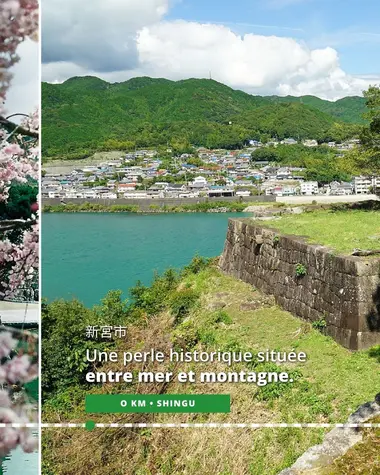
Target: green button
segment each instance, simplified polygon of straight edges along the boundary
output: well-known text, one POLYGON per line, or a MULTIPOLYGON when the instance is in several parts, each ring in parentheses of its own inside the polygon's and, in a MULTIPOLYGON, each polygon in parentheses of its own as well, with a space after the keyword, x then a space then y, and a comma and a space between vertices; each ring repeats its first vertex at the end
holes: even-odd
POLYGON ((170 395, 118 394, 113 395, 87 395, 85 402, 86 413, 230 413, 230 395, 182 395, 174 394, 170 395))

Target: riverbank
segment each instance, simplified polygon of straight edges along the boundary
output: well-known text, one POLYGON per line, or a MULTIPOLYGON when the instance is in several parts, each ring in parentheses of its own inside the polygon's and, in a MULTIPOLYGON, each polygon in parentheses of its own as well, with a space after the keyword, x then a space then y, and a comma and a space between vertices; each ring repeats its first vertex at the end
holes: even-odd
MULTIPOLYGON (((95 212, 100 212, 121 213, 125 212, 134 213, 194 213, 198 212, 202 213, 206 212, 215 213, 244 212, 249 207, 252 202, 240 201, 213 201, 193 202, 187 203, 183 200, 178 200, 178 204, 173 200, 163 201, 165 200, 143 200, 139 203, 134 202, 130 204, 124 202, 119 204, 115 203, 116 200, 107 202, 76 200, 76 202, 70 201, 63 203, 57 202, 57 200, 48 200, 43 203, 43 212, 48 213, 58 213, 95 212)), ((268 205, 268 202, 254 202, 255 206, 263 206, 268 205)), ((274 203, 269 203, 274 206, 285 206, 282 204, 277 205, 274 203)))

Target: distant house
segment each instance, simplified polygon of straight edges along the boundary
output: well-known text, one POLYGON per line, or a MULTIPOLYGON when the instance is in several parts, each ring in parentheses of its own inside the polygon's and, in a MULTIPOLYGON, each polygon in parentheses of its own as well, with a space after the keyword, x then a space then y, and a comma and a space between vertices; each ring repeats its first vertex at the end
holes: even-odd
POLYGON ((187 190, 187 186, 184 184, 168 184, 168 185, 166 188, 166 192, 182 192, 187 190))
POLYGON ((235 191, 233 189, 221 186, 211 186, 209 190, 207 190, 207 195, 210 197, 231 197, 235 195, 235 191))
POLYGON ((100 196, 95 190, 91 189, 83 192, 83 196, 84 198, 93 199, 99 198, 100 196))
POLYGON ((110 192, 105 192, 100 194, 100 197, 103 199, 117 199, 117 194, 113 192, 108 191, 110 192))
POLYGON ((279 143, 286 145, 294 145, 298 143, 295 139, 291 138, 287 138, 282 141, 279 143))
POLYGON ((351 183, 341 182, 343 183, 336 182, 332 182, 330 185, 330 194, 333 195, 349 195, 353 194, 354 190, 354 185, 351 183))
POLYGON ((302 183, 301 182, 300 189, 301 195, 305 195, 308 196, 316 194, 318 194, 318 182, 314 181, 306 181, 302 183))
POLYGON ((201 177, 203 176, 199 176, 194 178, 194 181, 189 183, 189 187, 193 189, 203 189, 208 187, 208 183, 206 179, 207 178, 201 177))
POLYGON ((150 197, 146 191, 135 190, 131 190, 124 193, 124 198, 131 199, 145 199, 150 198, 150 197))
POLYGON ((379 190, 380 186, 380 177, 356 176, 358 177, 354 177, 354 186, 355 194, 369 194, 372 192, 376 192, 379 190))
POLYGON ((136 186, 136 183, 134 182, 132 183, 119 183, 117 189, 118 192, 121 193, 125 192, 128 190, 135 190, 136 186))
POLYGON ((303 143, 304 146, 309 147, 316 147, 318 146, 318 142, 315 140, 305 140, 303 143))
POLYGON ((251 194, 252 193, 248 190, 237 190, 236 192, 236 196, 242 196, 242 197, 246 196, 250 196, 251 194))

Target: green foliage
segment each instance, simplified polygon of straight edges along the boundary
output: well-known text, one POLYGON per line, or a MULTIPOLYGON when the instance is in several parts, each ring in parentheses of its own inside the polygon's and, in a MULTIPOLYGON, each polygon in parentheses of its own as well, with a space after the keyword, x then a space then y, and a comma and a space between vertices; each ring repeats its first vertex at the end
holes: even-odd
POLYGON ((179 281, 179 275, 174 269, 168 269, 161 275, 155 274, 153 281, 150 287, 144 286, 139 280, 136 285, 136 286, 130 289, 130 294, 133 300, 132 303, 132 308, 137 314, 142 311, 147 313, 149 315, 155 315, 165 308, 168 297, 175 289, 179 281))
POLYGON ((102 300, 102 304, 94 309, 89 309, 77 300, 68 301, 60 300, 48 304, 44 303, 42 307, 42 378, 41 382, 43 397, 47 399, 50 395, 63 390, 70 385, 85 384, 84 376, 92 364, 85 361, 86 351, 96 348, 100 350, 108 348, 114 344, 110 341, 92 339, 86 338, 86 327, 91 326, 107 326, 115 324, 123 325, 128 318, 128 310, 122 301, 120 292, 109 292, 106 297, 102 300))
POLYGON ((204 270, 210 266, 213 260, 212 258, 205 258, 198 255, 195 255, 191 261, 188 265, 184 267, 184 274, 197 274, 204 270))
POLYGON ((306 275, 307 274, 307 270, 305 266, 303 264, 299 263, 297 263, 295 269, 295 273, 297 278, 300 278, 306 275))
POLYGON ((71 203, 56 205, 44 205, 43 212, 51 213, 52 212, 109 212, 113 213, 126 212, 135 213, 139 211, 139 207, 135 205, 121 204, 116 204, 106 205, 98 203, 90 202, 85 202, 81 204, 71 203))
POLYGON ((322 184, 329 183, 332 181, 350 181, 350 173, 355 170, 342 167, 342 163, 336 157, 336 152, 325 146, 311 147, 307 147, 301 144, 295 145, 280 145, 276 147, 261 148, 252 153, 252 161, 261 160, 265 160, 283 165, 306 168, 305 179, 315 181, 317 181, 322 184))
POLYGON ((189 350, 193 348, 199 341, 200 337, 198 328, 194 324, 194 322, 190 320, 186 320, 178 325, 172 334, 173 340, 173 344, 174 348, 180 348, 189 350))
POLYGON ((375 358, 380 364, 380 345, 378 345, 376 346, 371 348, 368 352, 370 357, 375 358))
POLYGON ((366 107, 365 98, 357 96, 353 97, 345 97, 334 102, 320 99, 320 98, 313 96, 302 96, 298 97, 288 96, 284 97, 272 96, 272 99, 277 102, 297 102, 318 110, 334 117, 347 123, 356 124, 364 122, 363 114, 365 113, 366 107))
POLYGON ((338 104, 316 99, 312 108, 290 97, 286 100, 254 96, 230 88, 213 80, 191 79, 174 82, 163 79, 137 78, 121 83, 111 84, 94 77, 74 77, 61 84, 42 84, 43 126, 44 130, 43 157, 74 159, 87 157, 100 150, 133 150, 137 147, 171 147, 174 153, 181 153, 191 150, 191 145, 199 145, 211 148, 240 148, 250 139, 260 139, 266 142, 270 137, 285 138, 315 138, 321 141, 337 139, 346 129, 352 136, 352 126, 338 121, 360 122, 360 114, 365 107, 361 98, 354 98, 338 104))
POLYGON ((312 322, 312 327, 320 331, 324 331, 327 325, 326 319, 322 317, 312 322))
POLYGON ((231 317, 227 312, 223 310, 220 310, 216 313, 214 321, 216 323, 222 323, 226 325, 229 325, 233 323, 233 321, 231 317))
MULTIPOLYGON (((211 202, 206 202, 191 204, 186 204, 175 206, 168 206, 166 205, 160 206, 156 204, 149 205, 149 209, 148 212, 170 212, 174 213, 187 212, 209 212, 213 210, 220 210, 232 212, 243 212, 247 206, 247 202, 242 202, 238 201, 234 202, 226 201, 209 201, 211 202)), ((143 210, 137 205, 115 204, 109 205, 96 203, 86 202, 81 204, 71 203, 56 205, 44 205, 43 212, 51 213, 56 212, 107 212, 116 213, 123 212, 136 213, 147 212, 147 210, 143 210)))
MULTIPOLYGON (((265 401, 269 402, 279 398, 287 392, 291 390, 295 383, 301 378, 302 374, 300 370, 296 369, 297 370, 287 371, 289 376, 289 382, 285 383, 269 383, 264 386, 259 387, 257 393, 256 398, 261 401, 265 401)), ((263 364, 256 368, 256 372, 275 372, 279 373, 286 370, 284 370, 274 363, 268 363, 263 364)))
POLYGON ((376 87, 372 86, 364 94, 366 100, 368 111, 367 116, 370 122, 369 126, 362 129, 361 141, 364 149, 367 154, 365 157, 365 164, 371 173, 380 173, 380 87, 376 87))
MULTIPOLYGON (((23 183, 13 182, 9 190, 9 199, 6 201, 0 201, 0 215, 1 219, 28 219, 32 216, 31 205, 37 202, 38 186, 34 179, 27 183, 23 183)), ((19 242, 22 237, 23 233, 26 228, 25 227, 21 229, 17 228, 7 233, 7 237, 11 240, 10 241, 15 243, 19 242)))
POLYGON ((171 298, 170 303, 170 309, 173 316, 175 324, 180 323, 189 313, 192 308, 193 308, 199 297, 199 295, 194 289, 190 288, 185 288, 174 293, 171 298))
POLYGON ((94 313, 98 314, 99 319, 103 322, 107 322, 111 326, 120 324, 120 322, 124 321, 129 312, 128 304, 128 300, 122 301, 122 290, 110 290, 106 295, 101 301, 101 305, 95 306, 93 309, 94 313))
POLYGON ((26 219, 31 217, 31 205, 37 202, 38 185, 34 180, 29 183, 24 183, 26 184, 16 182, 11 185, 9 192, 9 198, 7 202, 1 201, 0 204, 0 216, 1 216, 7 219, 26 219))
POLYGON ((253 152, 252 151, 251 158, 252 162, 262 161, 275 162, 279 160, 279 155, 280 154, 276 153, 276 148, 272 147, 268 147, 264 148, 259 148, 253 152))

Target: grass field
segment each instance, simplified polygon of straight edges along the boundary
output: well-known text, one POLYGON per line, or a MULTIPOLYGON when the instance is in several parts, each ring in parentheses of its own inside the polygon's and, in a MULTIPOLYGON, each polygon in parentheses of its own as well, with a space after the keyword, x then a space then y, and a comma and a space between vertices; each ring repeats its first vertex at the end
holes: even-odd
MULTIPOLYGON (((326 468, 326 470, 321 471, 319 475, 334 475, 338 474, 353 475, 378 475, 380 472, 380 428, 376 429, 363 429, 363 441, 357 444, 353 447, 343 456, 335 461, 331 467, 326 468)), ((380 418, 374 418, 371 422, 375 424, 380 424, 380 418)))
POLYGON ((268 226, 275 228, 286 234, 293 234, 307 237, 308 242, 328 246, 338 253, 347 254, 351 254, 355 248, 365 250, 369 250, 380 249, 380 211, 364 211, 360 210, 340 211, 325 210, 327 211, 320 211, 308 212, 297 215, 285 215, 281 219, 268 222, 268 226))
MULTIPOLYGON (((294 384, 270 385, 260 388, 253 384, 180 384, 173 382, 164 388, 106 384, 90 391, 100 393, 135 392, 198 393, 230 393, 232 402, 230 414, 200 415, 189 414, 125 415, 90 415, 95 422, 291 422, 345 422, 348 416, 362 403, 373 400, 379 389, 379 349, 352 353, 300 320, 276 306, 271 297, 264 295, 249 285, 224 275, 213 266, 197 273, 191 273, 179 282, 161 312, 149 319, 149 324, 130 327, 127 340, 120 343, 118 350, 144 350, 153 347, 164 350, 176 342, 189 349, 244 351, 262 351, 268 349, 280 351, 303 351, 309 356, 306 363, 282 365, 282 371, 288 370, 294 376, 294 384), (173 322, 173 307, 179 294, 185 295, 191 291, 199 298, 182 321, 173 322)), ((197 474, 212 475, 275 475, 282 469, 289 466, 309 447, 321 442, 326 429, 198 429, 150 429, 136 430, 114 429, 97 429, 91 432, 69 429, 44 430, 43 445, 44 475, 109 475, 197 474)), ((89 389, 68 389, 68 393, 60 393, 45 405, 43 417, 45 422, 85 422, 88 418, 84 411, 83 397, 89 389)), ((226 366, 189 363, 181 366, 180 371, 226 371, 226 366)), ((273 363, 264 363, 248 370, 261 371, 279 371, 279 366, 273 363)), ((337 465, 332 473, 336 475, 349 473, 337 465)), ((248 369, 244 365, 236 364, 234 370, 248 369)))

